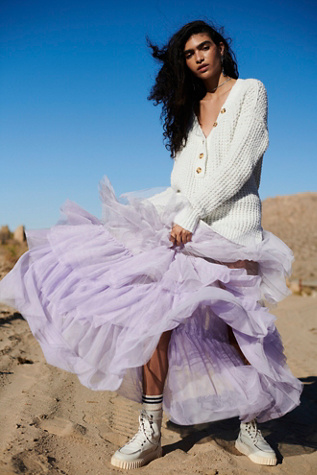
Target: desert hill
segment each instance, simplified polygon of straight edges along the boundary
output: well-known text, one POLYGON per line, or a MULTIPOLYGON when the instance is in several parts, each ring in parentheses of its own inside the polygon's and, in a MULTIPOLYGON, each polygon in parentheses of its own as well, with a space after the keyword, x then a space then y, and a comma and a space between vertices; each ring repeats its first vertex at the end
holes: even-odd
POLYGON ((274 197, 264 200, 262 204, 263 208, 263 214, 262 225, 264 229, 272 232, 285 242, 294 252, 295 259, 293 267, 292 279, 300 279, 311 281, 317 281, 317 192, 308 192, 291 195, 274 197))

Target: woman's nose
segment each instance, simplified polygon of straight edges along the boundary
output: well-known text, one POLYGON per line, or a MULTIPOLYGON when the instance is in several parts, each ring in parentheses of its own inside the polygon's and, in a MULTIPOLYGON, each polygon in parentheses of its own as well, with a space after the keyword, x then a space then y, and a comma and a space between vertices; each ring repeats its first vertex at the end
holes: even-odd
POLYGON ((198 63, 202 62, 203 60, 203 55, 201 51, 197 51, 195 55, 196 61, 198 63))

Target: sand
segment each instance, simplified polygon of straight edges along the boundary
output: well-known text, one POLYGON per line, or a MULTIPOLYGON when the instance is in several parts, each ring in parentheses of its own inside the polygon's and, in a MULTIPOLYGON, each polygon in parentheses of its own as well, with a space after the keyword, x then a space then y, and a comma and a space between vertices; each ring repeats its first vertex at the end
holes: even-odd
POLYGON ((234 419, 188 428, 173 427, 165 414, 162 433, 163 457, 136 471, 125 471, 112 467, 109 462, 113 452, 136 432, 139 405, 109 392, 94 392, 82 386, 75 376, 46 364, 40 348, 20 314, 5 306, 0 307, 0 400, 1 404, 0 419, 0 474, 36 474, 99 475, 120 473, 161 474, 174 474, 231 475, 264 473, 285 474, 317 474, 317 379, 316 374, 317 298, 290 296, 275 308, 274 313, 278 316, 277 325, 282 336, 289 365, 294 374, 304 382, 304 388, 301 406, 282 418, 261 425, 262 431, 279 455, 279 464, 275 467, 265 467, 253 464, 248 458, 238 453, 234 447, 234 441, 238 432, 238 420, 234 419))

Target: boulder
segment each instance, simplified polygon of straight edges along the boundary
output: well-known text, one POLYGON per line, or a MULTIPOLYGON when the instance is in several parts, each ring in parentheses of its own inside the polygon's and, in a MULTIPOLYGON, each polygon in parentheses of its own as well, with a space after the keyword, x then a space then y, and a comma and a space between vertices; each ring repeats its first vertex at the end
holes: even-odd
POLYGON ((9 239, 11 238, 11 233, 9 227, 6 225, 5 225, 0 228, 0 242, 3 244, 9 239))
POLYGON ((26 240, 25 229, 23 225, 19 225, 14 232, 14 236, 13 234, 14 240, 15 240, 21 243, 25 242, 26 240))
POLYGON ((293 281, 294 282, 290 282, 289 287, 289 288, 293 294, 295 294, 299 295, 301 292, 301 287, 299 282, 293 281))

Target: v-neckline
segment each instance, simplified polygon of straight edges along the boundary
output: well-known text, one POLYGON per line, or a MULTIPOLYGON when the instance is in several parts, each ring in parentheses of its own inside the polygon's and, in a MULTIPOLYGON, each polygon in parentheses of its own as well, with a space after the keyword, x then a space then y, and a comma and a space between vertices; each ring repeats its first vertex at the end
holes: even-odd
MULTIPOLYGON (((215 121, 216 122, 217 122, 220 115, 221 111, 227 104, 229 99, 232 95, 233 89, 234 91, 236 84, 242 80, 239 78, 237 78, 236 82, 235 82, 230 90, 228 95, 223 104, 215 121)), ((198 119, 197 115, 195 113, 195 120, 199 129, 205 140, 207 140, 210 136, 215 127, 213 126, 207 136, 205 134, 203 131, 198 119)))

